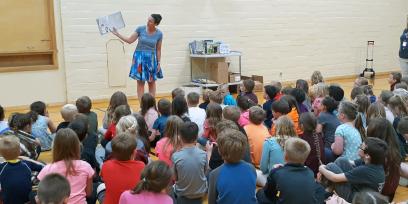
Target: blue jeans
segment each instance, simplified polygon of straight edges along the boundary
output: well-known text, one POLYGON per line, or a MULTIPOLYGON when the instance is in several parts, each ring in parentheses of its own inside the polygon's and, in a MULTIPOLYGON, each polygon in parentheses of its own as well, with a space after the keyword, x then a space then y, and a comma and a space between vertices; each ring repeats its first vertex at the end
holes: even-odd
POLYGON ((332 150, 331 149, 331 148, 324 147, 326 148, 324 148, 325 158, 325 164, 327 164, 331 162, 334 162, 337 158, 338 156, 334 154, 332 150))

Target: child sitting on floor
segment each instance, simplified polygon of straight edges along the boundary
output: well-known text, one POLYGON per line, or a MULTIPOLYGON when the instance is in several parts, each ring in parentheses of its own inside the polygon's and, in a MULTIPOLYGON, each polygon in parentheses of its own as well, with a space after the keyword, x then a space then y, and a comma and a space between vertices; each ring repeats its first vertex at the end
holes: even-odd
POLYGON ((104 162, 101 171, 101 176, 103 180, 106 187, 106 194, 104 198, 103 203, 108 204, 115 204, 119 202, 119 199, 122 193, 136 185, 140 180, 140 176, 142 171, 145 166, 143 162, 134 160, 135 155, 136 143, 135 138, 131 134, 127 133, 122 133, 115 137, 112 141, 112 155, 114 159, 104 162))
POLYGON ((255 82, 251 79, 247 79, 245 80, 244 80, 242 85, 240 86, 241 90, 241 96, 245 96, 249 98, 254 104, 258 104, 258 100, 257 96, 253 93, 253 89, 255 88, 255 82))
POLYGON ((388 79, 388 83, 390 84, 390 91, 394 91, 395 87, 396 84, 401 82, 402 75, 400 74, 402 73, 396 72, 391 72, 388 79))
POLYGON ((335 183, 335 190, 338 195, 346 200, 346 201, 351 202, 356 192, 360 192, 369 189, 377 192, 381 191, 385 180, 384 165, 387 148, 387 144, 382 140, 377 138, 369 137, 362 144, 358 152, 360 159, 352 161, 345 158, 339 158, 334 163, 330 163, 326 165, 321 165, 319 168, 319 172, 328 180, 335 183))
POLYGON ((199 99, 200 98, 199 94, 195 92, 192 92, 187 95, 187 102, 189 107, 188 112, 189 117, 191 121, 197 124, 199 128, 199 134, 197 135, 201 136, 204 132, 204 125, 206 118, 206 111, 198 107, 199 99))
POLYGON ((19 139, 15 136, 5 136, 0 139, 0 154, 6 161, 0 164, 0 173, 1 193, 0 193, 3 203, 7 204, 22 203, 26 203, 31 200, 34 200, 32 196, 32 171, 40 172, 43 167, 43 165, 33 160, 27 158, 23 159, 20 159, 20 146, 19 139))
POLYGON ((67 104, 63 106, 60 112, 61 114, 62 119, 63 117, 64 122, 61 122, 57 127, 57 131, 63 128, 67 128, 69 124, 73 119, 74 121, 74 116, 79 113, 78 112, 77 106, 76 106, 72 104, 67 104))
POLYGON ((148 130, 152 132, 153 132, 153 125, 159 115, 157 111, 155 98, 150 94, 148 93, 144 93, 141 99, 140 106, 140 113, 144 118, 148 127, 148 130))
POLYGON ((263 125, 263 121, 264 121, 266 115, 265 111, 261 108, 257 106, 254 106, 249 109, 249 115, 250 123, 244 127, 245 131, 247 134, 249 143, 251 159, 253 163, 256 167, 260 166, 261 159, 263 146, 265 139, 266 139, 271 136, 270 135, 267 128, 263 125))
POLYGON ((259 203, 293 203, 312 204, 317 203, 315 193, 316 185, 313 173, 309 168, 304 166, 304 164, 310 152, 310 147, 307 142, 299 138, 289 138, 285 143, 284 156, 286 164, 280 167, 273 169, 269 174, 265 187, 257 192, 256 196, 259 203))
POLYGON ((203 103, 200 104, 199 107, 205 110, 206 110, 208 105, 210 102, 210 101, 209 97, 212 91, 211 89, 205 89, 203 92, 203 97, 202 95, 203 103))
POLYGON ((157 142, 162 138, 164 137, 164 132, 167 120, 171 113, 171 102, 167 99, 164 98, 159 100, 158 105, 158 110, 160 114, 160 115, 155 121, 153 125, 153 129, 152 133, 149 138, 150 143, 152 148, 156 147, 157 142))
POLYGON ((33 115, 32 119, 33 119, 32 129, 31 132, 34 137, 39 139, 41 144, 41 151, 47 151, 51 149, 53 138, 51 134, 56 132, 56 128, 53 122, 49 119, 48 112, 45 102, 38 101, 36 102, 35 102, 30 105, 30 109, 32 113, 36 113, 38 115, 33 115))
POLYGON ((48 175, 39 183, 36 198, 37 204, 63 204, 68 203, 68 200, 71 192, 70 185, 68 181, 65 177, 60 174, 54 173, 55 174, 50 174, 48 175))
POLYGON ((207 191, 207 180, 206 176, 207 166, 207 154, 196 146, 197 135, 198 133, 198 128, 196 124, 192 122, 184 122, 181 126, 180 132, 180 136, 182 144, 182 148, 176 152, 172 156, 172 161, 174 165, 175 173, 175 177, 176 181, 173 187, 173 192, 174 198, 177 203, 201 203, 203 198, 207 191))
POLYGON ((161 161, 153 161, 146 166, 142 173, 140 178, 141 180, 134 189, 124 192, 120 197, 119 204, 125 204, 144 203, 148 204, 150 203, 165 204, 173 204, 172 198, 165 193, 171 181, 173 173, 170 168, 165 162, 161 161))
POLYGON ((247 140, 244 134, 236 130, 231 129, 227 129, 222 131, 217 138, 217 143, 220 154, 224 160, 224 164, 212 171, 209 176, 208 204, 223 203, 238 203, 253 204, 257 203, 255 195, 256 183, 256 175, 254 167, 247 163, 241 160, 245 152, 247 145, 247 140), (238 189, 237 186, 241 186, 238 189))

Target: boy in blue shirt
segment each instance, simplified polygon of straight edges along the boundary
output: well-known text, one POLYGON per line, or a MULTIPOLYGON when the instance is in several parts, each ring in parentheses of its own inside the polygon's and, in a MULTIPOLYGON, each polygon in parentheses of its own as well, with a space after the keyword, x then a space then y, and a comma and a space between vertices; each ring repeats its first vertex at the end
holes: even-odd
POLYGON ((163 98, 158 101, 158 110, 160 114, 160 115, 155 121, 153 125, 153 130, 150 137, 149 138, 151 146, 151 147, 155 147, 157 142, 158 141, 164 136, 164 132, 167 121, 168 118, 171 112, 171 102, 167 99, 163 98))
POLYGON ((34 195, 32 193, 32 183, 31 179, 32 175, 32 171, 40 172, 43 167, 43 165, 27 158, 26 157, 24 161, 19 159, 20 151, 20 143, 18 137, 13 135, 9 136, 6 136, 0 139, 0 153, 2 157, 7 161, 0 164, 0 184, 1 190, 0 194, 3 202, 5 204, 28 203, 27 202, 34 199, 34 195))
POLYGON ((209 176, 209 181, 208 204, 222 203, 235 204, 239 203, 252 204, 256 203, 255 191, 256 189, 256 173, 254 167, 250 164, 241 160, 245 152, 247 145, 247 140, 244 134, 237 130, 231 129, 227 129, 218 134, 217 141, 218 149, 225 163, 211 172, 209 176))

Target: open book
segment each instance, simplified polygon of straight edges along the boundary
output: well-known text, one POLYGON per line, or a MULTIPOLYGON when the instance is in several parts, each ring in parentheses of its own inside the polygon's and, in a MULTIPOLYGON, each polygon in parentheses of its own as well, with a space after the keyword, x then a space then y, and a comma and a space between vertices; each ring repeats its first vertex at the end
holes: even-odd
POLYGON ((125 27, 125 25, 121 12, 116 12, 116 13, 106 16, 101 17, 96 19, 99 30, 101 35, 107 34, 113 30, 113 28, 120 29, 125 27))

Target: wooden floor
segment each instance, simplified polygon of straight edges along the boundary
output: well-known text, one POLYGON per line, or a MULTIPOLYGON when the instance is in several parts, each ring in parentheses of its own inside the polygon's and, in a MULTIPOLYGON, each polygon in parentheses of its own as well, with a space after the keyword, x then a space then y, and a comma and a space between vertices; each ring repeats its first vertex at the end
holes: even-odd
MULTIPOLYGON (((381 91, 387 89, 388 91, 389 87, 387 81, 388 75, 381 75, 376 77, 376 80, 370 82, 374 87, 374 93, 378 96, 381 91)), ((350 93, 354 83, 354 79, 349 78, 349 79, 328 80, 327 83, 339 84, 345 91, 345 97, 350 99, 350 93)), ((105 102, 94 103, 92 109, 96 114, 97 112, 99 124, 102 124, 102 118, 107 107, 110 101, 106 100, 105 102)), ((48 109, 50 117, 57 126, 62 120, 60 113, 61 106, 49 106, 48 109)), ((399 186, 396 193, 394 201, 396 202, 400 202, 408 200, 408 187, 399 186)), ((28 111, 28 107, 24 108, 12 108, 6 109, 6 117, 13 112, 24 112, 28 111)), ((129 101, 130 106, 134 111, 138 111, 140 109, 138 100, 134 99, 129 101)), ((51 161, 51 152, 45 152, 40 156, 40 160, 47 162, 51 161)), ((264 101, 262 97, 263 93, 257 93, 259 99, 261 104, 264 101)))

